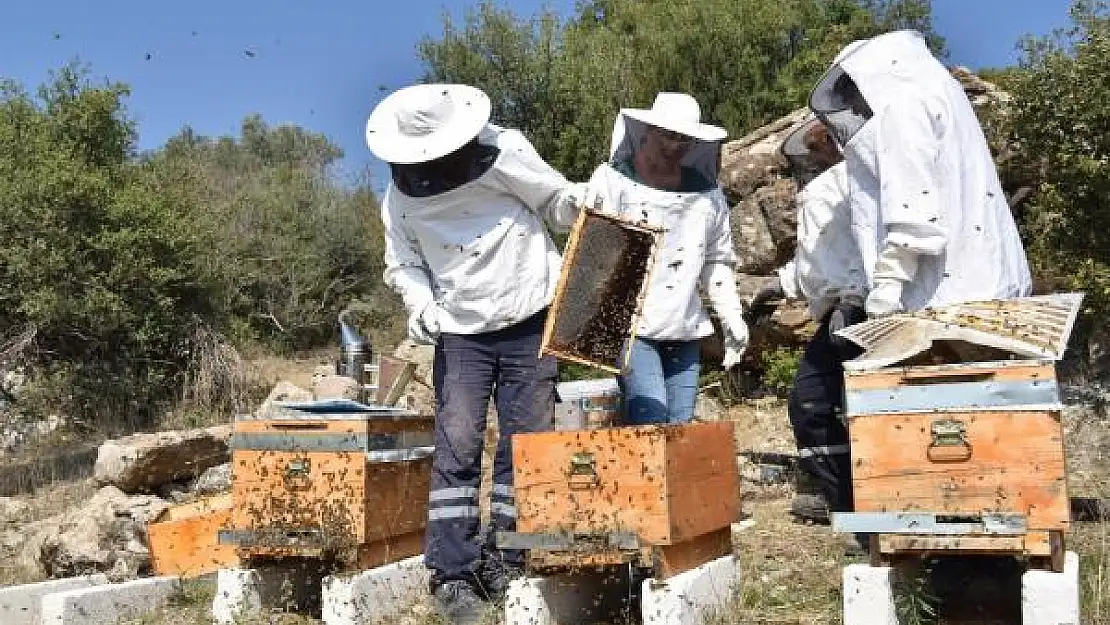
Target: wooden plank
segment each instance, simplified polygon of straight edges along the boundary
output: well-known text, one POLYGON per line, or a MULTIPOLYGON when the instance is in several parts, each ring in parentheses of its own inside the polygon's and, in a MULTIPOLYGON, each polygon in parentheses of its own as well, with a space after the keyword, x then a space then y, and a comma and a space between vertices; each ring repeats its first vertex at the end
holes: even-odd
POLYGON ((424 531, 417 531, 393 536, 361 545, 357 549, 354 558, 354 563, 358 568, 363 570, 399 561, 419 554, 423 552, 424 531))
POLYGON ((1063 533, 1059 531, 1049 532, 1049 540, 1050 548, 1049 561, 1050 567, 1053 572, 1061 573, 1064 571, 1066 556, 1066 551, 1063 533))
POLYGON ((200 576, 224 568, 237 566, 239 560, 235 546, 218 544, 218 531, 230 527, 233 502, 230 495, 220 495, 186 504, 170 507, 147 526, 147 534, 153 569, 157 575, 176 575, 187 578, 200 576))
POLYGON ((884 369, 872 372, 848 372, 845 377, 845 389, 849 391, 860 390, 891 389, 903 386, 936 383, 939 391, 946 379, 948 383, 960 382, 962 376, 988 376, 990 381, 1009 382, 1038 380, 1053 381, 1057 378, 1053 364, 1034 361, 1028 364, 988 367, 979 363, 973 366, 963 366, 921 367, 884 369))
POLYGON ((648 543, 661 544, 670 541, 670 525, 664 484, 668 478, 665 469, 663 428, 649 426, 607 429, 520 434, 513 436, 514 480, 518 516, 517 531, 525 533, 557 533, 568 531, 583 534, 605 534, 616 531, 633 532, 648 543), (583 480, 578 488, 571 483, 572 461, 577 453, 587 453, 593 459, 596 484, 583 480))
POLYGON ((965 554, 994 554, 1011 553, 1032 556, 1049 556, 1050 550, 1049 532, 1032 532, 1023 536, 952 536, 883 534, 878 536, 878 551, 883 554, 948 552, 955 551, 965 554))
POLYGON ((679 428, 668 428, 666 438, 666 468, 668 507, 671 526, 669 543, 681 542, 727 527, 740 519, 740 486, 733 424, 729 422, 699 423, 679 428))
POLYGON ((656 546, 656 558, 655 571, 658 579, 666 579, 726 555, 733 553, 731 526, 729 526, 680 543, 656 546))
POLYGON ((407 536, 414 533, 422 536, 427 520, 432 458, 427 458, 409 462, 370 464, 367 469, 363 503, 365 523, 364 533, 360 537, 360 542, 378 542, 400 536, 407 536))
POLYGON ((1054 412, 988 412, 951 412, 860 416, 852 419, 850 425, 855 511, 860 512, 891 512, 918 511, 957 515, 976 515, 988 512, 1006 512, 1026 515, 1029 530, 1063 530, 1068 527, 1070 515, 1066 484, 1064 448, 1059 414, 1054 412), (956 419, 965 424, 970 453, 965 461, 937 462, 930 449, 932 422, 938 419, 956 419))
POLYGON ((626 565, 630 563, 646 567, 651 565, 653 560, 652 549, 642 550, 611 550, 592 552, 544 551, 529 551, 528 560, 529 567, 536 571, 573 573, 587 569, 626 565))

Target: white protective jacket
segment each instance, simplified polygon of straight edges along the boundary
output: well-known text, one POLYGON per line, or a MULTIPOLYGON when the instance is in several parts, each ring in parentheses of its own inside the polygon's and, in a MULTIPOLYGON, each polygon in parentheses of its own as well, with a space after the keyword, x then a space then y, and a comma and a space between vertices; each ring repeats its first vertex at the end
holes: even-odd
POLYGON ((479 142, 501 149, 494 165, 479 178, 436 196, 418 198, 406 196, 391 183, 380 208, 385 228, 385 282, 401 295, 408 311, 420 311, 434 301, 439 307, 440 332, 460 334, 474 334, 502 329, 526 319, 550 304, 561 269, 561 257, 543 224, 545 219, 553 229, 568 230, 578 211, 565 195, 571 190, 566 179, 542 160, 528 140, 519 132, 488 125, 479 136, 479 142))
MULTIPOLYGON (((692 340, 711 335, 714 329, 697 289, 702 286, 728 332, 746 342, 748 334, 741 317, 742 305, 736 290, 733 268, 737 259, 732 242, 728 203, 719 185, 706 191, 684 193, 659 190, 636 182, 606 163, 596 169, 588 183, 590 196, 602 198, 603 209, 631 220, 662 227, 664 231, 662 246, 656 253, 656 261, 646 293, 637 336, 661 340, 692 340)), ((625 118, 620 114, 614 130, 610 156, 614 155, 624 138, 625 118)))
POLYGON ((853 299, 861 305, 867 291, 867 279, 852 232, 848 194, 847 165, 842 161, 826 170, 803 187, 796 196, 797 216, 797 244, 794 259, 779 270, 778 274, 785 294, 792 299, 806 299, 813 319, 822 319, 840 299, 853 299))
POLYGON ((1031 279, 1024 250, 979 122, 963 88, 930 53, 921 34, 913 31, 898 31, 853 44, 838 59, 838 66, 853 79, 874 114, 843 147, 848 169, 852 227, 871 289, 879 289, 881 284, 900 284, 900 308, 909 311, 965 301, 1025 296, 1031 293, 1031 279))

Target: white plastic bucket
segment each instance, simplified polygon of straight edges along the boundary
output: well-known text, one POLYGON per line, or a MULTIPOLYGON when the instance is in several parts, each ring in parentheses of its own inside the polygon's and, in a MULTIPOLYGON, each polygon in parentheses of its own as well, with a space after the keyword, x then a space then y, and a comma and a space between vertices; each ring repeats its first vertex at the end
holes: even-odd
POLYGON ((618 425, 621 420, 622 395, 615 378, 583 380, 559 383, 557 389, 560 401, 556 405, 555 430, 575 430, 604 428, 618 425))

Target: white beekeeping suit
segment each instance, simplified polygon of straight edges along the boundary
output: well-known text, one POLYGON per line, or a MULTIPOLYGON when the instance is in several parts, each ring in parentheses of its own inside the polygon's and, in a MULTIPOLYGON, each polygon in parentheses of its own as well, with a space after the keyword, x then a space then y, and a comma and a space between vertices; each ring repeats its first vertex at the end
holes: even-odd
POLYGON ((869 314, 876 315, 972 300, 1020 297, 1031 293, 1031 280, 1025 254, 1011 213, 1004 196, 982 129, 962 87, 932 55, 919 32, 899 31, 852 43, 842 52, 812 94, 810 105, 843 145, 849 183, 852 227, 871 289, 865 305, 869 314))
POLYGON ((483 174, 463 186, 426 197, 412 197, 390 184, 382 202, 382 216, 386 231, 384 282, 400 293, 412 316, 409 323, 410 336, 420 342, 433 342, 437 333, 473 334, 501 329, 522 321, 550 304, 561 268, 561 256, 546 231, 544 222, 554 230, 567 230, 577 214, 580 197, 573 194, 579 189, 545 164, 522 133, 487 124, 478 135, 479 144, 497 149, 495 160, 483 174))
POLYGON ((847 166, 843 161, 829 164, 838 155, 818 155, 803 144, 803 138, 818 131, 825 137, 823 126, 819 120, 813 120, 799 127, 784 143, 783 151, 801 188, 795 199, 797 214, 797 245, 793 260, 777 272, 784 295, 792 299, 806 299, 813 319, 820 320, 840 301, 862 306, 867 290, 867 279, 855 240, 852 235, 848 189, 847 166))
POLYGON ((721 141, 725 136, 723 129, 698 123, 700 113, 695 100, 686 94, 660 94, 652 110, 622 109, 614 126, 609 163, 598 166, 588 183, 591 204, 634 221, 660 226, 665 230, 646 295, 637 336, 661 340, 693 340, 713 334, 713 326, 698 291, 701 286, 723 325, 726 353, 724 363, 726 369, 738 363, 748 343, 748 331, 735 283, 734 266, 737 259, 732 242, 728 203, 717 182, 721 141), (641 145, 650 126, 686 137, 679 191, 664 191, 640 182, 629 164, 637 147, 641 145))
POLYGON ((848 195, 847 166, 842 162, 820 174, 806 185, 796 196, 798 225, 795 258, 778 272, 785 295, 793 299, 806 299, 812 317, 820 321, 839 300, 854 301, 862 305, 867 291, 867 279, 851 228, 848 195))

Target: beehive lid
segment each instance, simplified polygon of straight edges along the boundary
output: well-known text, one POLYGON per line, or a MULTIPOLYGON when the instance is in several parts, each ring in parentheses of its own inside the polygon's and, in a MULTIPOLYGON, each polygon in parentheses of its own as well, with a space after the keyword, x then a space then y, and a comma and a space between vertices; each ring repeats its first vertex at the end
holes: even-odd
POLYGON ((861 371, 878 369, 896 364, 928 350, 938 341, 964 342, 1006 351, 1020 357, 1059 360, 1065 352, 1083 297, 1083 293, 1067 293, 1012 299, 969 302, 875 319, 836 332, 866 350, 861 356, 845 363, 845 369, 861 371))
POLYGON ((420 415, 406 409, 375 404, 366 404, 348 399, 326 399, 298 402, 275 402, 263 415, 243 414, 236 416, 237 420, 252 420, 256 419, 271 420, 295 419, 316 420, 326 419, 347 420, 364 420, 413 418, 420 415))

